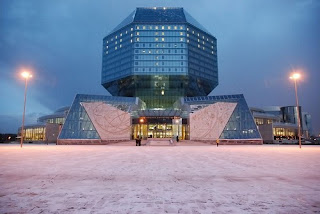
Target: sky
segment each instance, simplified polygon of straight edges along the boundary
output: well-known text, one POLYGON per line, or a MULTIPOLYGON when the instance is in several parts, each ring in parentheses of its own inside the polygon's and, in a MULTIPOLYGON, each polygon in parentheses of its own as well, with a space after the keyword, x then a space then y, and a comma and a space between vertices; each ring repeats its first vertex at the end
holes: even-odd
POLYGON ((24 81, 18 76, 22 69, 28 69, 33 72, 33 77, 28 83, 26 114, 26 124, 35 123, 39 116, 52 113, 58 108, 71 105, 75 95, 79 93, 108 95, 109 94, 101 85, 100 80, 102 60, 102 39, 137 7, 151 7, 155 6, 182 7, 217 38, 218 52, 219 85, 210 95, 244 94, 249 107, 278 106, 286 106, 295 105, 294 83, 288 78, 293 70, 299 70, 302 74, 302 79, 298 83, 299 100, 302 110, 311 114, 314 134, 320 134, 320 37, 320 0, 242 0, 238 1, 226 0, 97 0, 58 0, 54 1, 44 0, 0 0, 0 133, 16 133, 22 121, 24 94, 24 81))

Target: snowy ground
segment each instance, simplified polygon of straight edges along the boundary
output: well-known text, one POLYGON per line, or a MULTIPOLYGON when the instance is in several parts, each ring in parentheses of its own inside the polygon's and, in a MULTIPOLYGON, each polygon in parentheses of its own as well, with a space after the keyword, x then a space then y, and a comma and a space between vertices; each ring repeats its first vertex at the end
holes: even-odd
POLYGON ((131 143, 121 143, 122 146, 83 146, 25 145, 22 149, 17 145, 0 145, 0 213, 152 213, 302 213, 320 213, 320 146, 303 146, 301 150, 296 146, 265 145, 261 146, 206 146, 202 144, 192 144, 192 146, 148 146, 136 147, 131 143))

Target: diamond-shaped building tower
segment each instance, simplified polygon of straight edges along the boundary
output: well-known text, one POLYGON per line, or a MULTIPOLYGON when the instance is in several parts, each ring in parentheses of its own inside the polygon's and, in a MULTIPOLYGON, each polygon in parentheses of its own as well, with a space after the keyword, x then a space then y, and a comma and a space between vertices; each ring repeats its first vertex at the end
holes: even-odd
POLYGON ((174 102, 180 97, 207 96, 218 84, 217 49, 217 39, 212 35, 182 8, 156 8, 138 8, 123 21, 108 35, 103 40, 102 85, 114 96, 138 97, 144 101, 148 109, 159 109, 172 108, 174 102))

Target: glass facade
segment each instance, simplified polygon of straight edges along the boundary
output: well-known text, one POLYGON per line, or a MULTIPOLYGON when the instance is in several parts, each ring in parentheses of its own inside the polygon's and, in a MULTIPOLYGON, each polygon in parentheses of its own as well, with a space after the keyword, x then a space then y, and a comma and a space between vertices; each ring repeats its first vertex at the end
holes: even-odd
POLYGON ((260 139, 261 137, 251 113, 245 100, 244 96, 241 94, 239 95, 232 95, 214 96, 192 97, 188 97, 184 98, 183 102, 184 108, 189 108, 189 111, 192 112, 205 107, 211 104, 219 102, 230 102, 237 103, 236 107, 233 112, 220 137, 222 139, 260 139))
POLYGON ((209 94, 218 84, 218 80, 216 38, 209 33, 187 13, 181 8, 137 8, 134 13, 127 18, 108 35, 104 38, 103 43, 102 84, 112 95, 116 96, 139 97, 146 103, 147 108, 156 109, 172 108, 173 103, 180 97, 189 96, 204 96, 209 94))
POLYGON ((99 95, 88 95, 78 94, 75 98, 67 116, 65 123, 58 138, 61 139, 100 139, 100 137, 89 117, 87 113, 82 105, 82 102, 105 102, 117 108, 127 112, 130 112, 136 108, 143 108, 143 103, 139 102, 138 98, 122 97, 115 97, 99 95))

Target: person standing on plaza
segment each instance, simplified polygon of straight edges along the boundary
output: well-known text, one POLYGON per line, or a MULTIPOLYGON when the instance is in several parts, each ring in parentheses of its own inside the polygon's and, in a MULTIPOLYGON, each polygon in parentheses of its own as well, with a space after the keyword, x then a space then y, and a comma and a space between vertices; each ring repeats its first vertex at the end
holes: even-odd
POLYGON ((219 139, 217 139, 216 142, 217 148, 219 144, 219 139))

